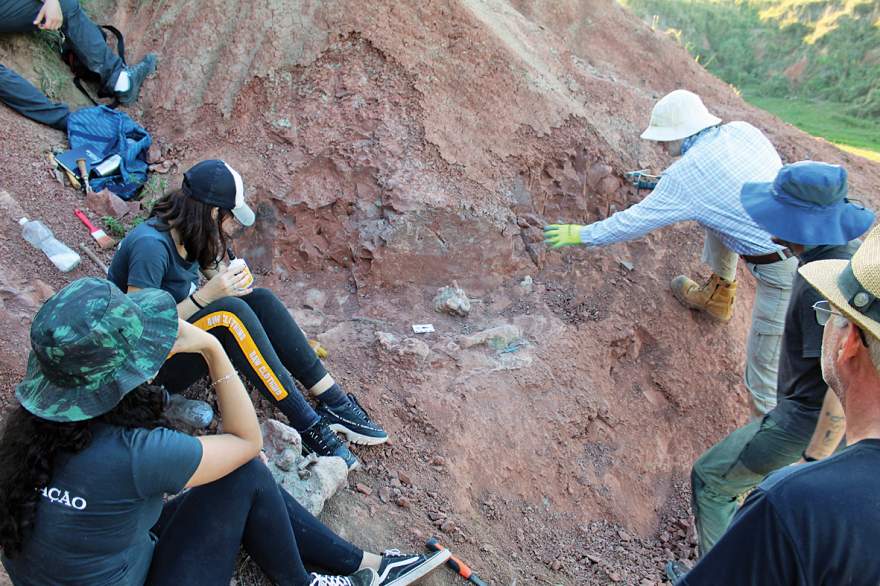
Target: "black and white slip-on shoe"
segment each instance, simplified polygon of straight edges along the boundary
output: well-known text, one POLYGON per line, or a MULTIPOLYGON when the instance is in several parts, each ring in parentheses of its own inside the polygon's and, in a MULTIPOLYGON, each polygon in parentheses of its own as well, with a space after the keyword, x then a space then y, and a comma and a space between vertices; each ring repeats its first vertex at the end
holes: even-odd
POLYGON ((452 553, 445 549, 427 556, 418 554, 403 555, 399 550, 393 549, 384 551, 378 575, 379 575, 379 586, 404 586, 410 584, 423 577, 446 562, 452 553))
POLYGON ((309 586, 379 586, 378 576, 374 569, 366 568, 347 576, 335 576, 312 573, 310 576, 309 586))

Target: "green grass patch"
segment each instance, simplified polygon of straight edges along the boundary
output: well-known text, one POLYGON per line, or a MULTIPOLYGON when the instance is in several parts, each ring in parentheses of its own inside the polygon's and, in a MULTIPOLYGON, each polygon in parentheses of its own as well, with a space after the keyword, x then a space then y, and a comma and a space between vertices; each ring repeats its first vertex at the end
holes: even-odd
POLYGON ((790 98, 763 97, 749 94, 745 89, 742 96, 753 105, 768 111, 789 123, 814 136, 823 138, 847 151, 880 162, 880 123, 870 119, 861 119, 842 113, 845 109, 844 105, 827 102, 814 102, 790 98))
POLYGON ((40 89, 51 99, 58 101, 64 101, 64 95, 68 85, 71 84, 71 76, 69 68, 60 60, 61 35, 56 31, 40 31, 34 35, 36 42, 32 45, 34 57, 34 69, 38 77, 40 89))
POLYGON ((110 235, 118 239, 124 238, 128 230, 122 221, 112 216, 103 216, 101 220, 106 228, 110 235))

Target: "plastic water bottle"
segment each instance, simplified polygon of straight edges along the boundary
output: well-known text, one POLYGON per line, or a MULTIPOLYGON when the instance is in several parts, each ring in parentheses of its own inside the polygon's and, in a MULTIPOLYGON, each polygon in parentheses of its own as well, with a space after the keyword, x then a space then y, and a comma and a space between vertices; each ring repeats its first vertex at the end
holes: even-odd
POLYGON ((22 237, 33 246, 43 251, 53 264, 62 272, 69 272, 79 265, 81 258, 77 253, 55 238, 51 230, 39 221, 22 218, 18 221, 22 228, 22 237))

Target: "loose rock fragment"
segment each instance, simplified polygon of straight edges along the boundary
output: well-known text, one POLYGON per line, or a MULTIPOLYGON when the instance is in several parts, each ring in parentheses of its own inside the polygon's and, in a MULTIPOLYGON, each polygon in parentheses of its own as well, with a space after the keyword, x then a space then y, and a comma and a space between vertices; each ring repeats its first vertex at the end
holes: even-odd
POLYGON ((469 314, 471 307, 471 303, 464 290, 455 283, 451 286, 447 286, 440 289, 434 299, 434 307, 437 312, 458 316, 465 317, 469 314))
POLYGON ((303 457, 301 439, 298 433, 292 428, 278 421, 269 419, 262 426, 265 453, 268 461, 267 465, 275 478, 295 499, 314 515, 318 515, 328 499, 346 484, 348 471, 345 461, 338 457, 303 457), (306 479, 299 476, 303 472, 307 473, 306 479))
POLYGON ((100 216, 110 216, 118 219, 123 217, 131 211, 129 204, 107 189, 101 191, 89 193, 86 197, 86 205, 91 211, 100 216))
POLYGON ((522 337, 522 329, 512 324, 506 324, 499 326, 487 329, 469 336, 461 337, 458 341, 460 348, 470 348, 477 345, 484 344, 488 344, 496 348, 500 349, 504 348, 513 341, 522 337))

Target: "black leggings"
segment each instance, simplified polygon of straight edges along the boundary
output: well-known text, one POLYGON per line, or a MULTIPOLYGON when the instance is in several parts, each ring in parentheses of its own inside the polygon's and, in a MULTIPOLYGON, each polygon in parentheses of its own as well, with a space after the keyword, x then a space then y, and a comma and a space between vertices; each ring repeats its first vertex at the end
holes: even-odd
MULTIPOLYGON (((272 292, 266 289, 258 288, 245 297, 225 297, 210 304, 190 317, 188 321, 209 332, 219 339, 237 370, 259 389, 264 396, 276 404, 294 428, 301 432, 318 421, 319 417, 297 388, 291 375, 308 390, 328 373, 288 310, 272 292)), ((173 392, 181 392, 208 373, 207 366, 201 356, 181 353, 166 361, 156 380, 173 392)))
POLYGON ((190 584, 228 586, 233 575, 240 546, 244 545, 245 550, 275 584, 297 586, 309 584, 309 576, 304 563, 337 575, 348 575, 357 571, 362 560, 363 551, 339 537, 304 508, 288 493, 276 483, 267 467, 258 460, 253 460, 220 480, 190 490, 165 504, 160 519, 152 529, 158 540, 151 563, 148 585, 173 585, 190 584))

